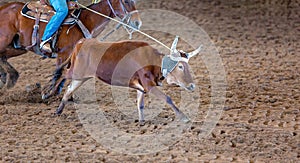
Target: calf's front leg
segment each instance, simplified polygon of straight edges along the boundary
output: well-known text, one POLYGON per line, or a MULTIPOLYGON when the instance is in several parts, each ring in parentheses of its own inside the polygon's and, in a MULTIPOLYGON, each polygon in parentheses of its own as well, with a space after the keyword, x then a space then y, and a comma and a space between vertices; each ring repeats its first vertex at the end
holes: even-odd
POLYGON ((144 119, 144 92, 143 92, 139 90, 137 90, 137 104, 139 117, 139 121, 142 125, 143 124, 145 120, 144 119))
POLYGON ((60 115, 62 113, 65 106, 68 100, 75 91, 86 81, 88 80, 86 79, 82 79, 84 80, 72 80, 69 86, 68 87, 67 91, 66 91, 60 104, 55 113, 56 115, 60 115))
POLYGON ((177 118, 182 121, 186 123, 190 121, 188 117, 182 112, 177 108, 170 97, 166 95, 156 87, 152 87, 154 88, 151 88, 149 92, 151 93, 160 99, 164 101, 171 106, 171 107, 175 113, 177 118))

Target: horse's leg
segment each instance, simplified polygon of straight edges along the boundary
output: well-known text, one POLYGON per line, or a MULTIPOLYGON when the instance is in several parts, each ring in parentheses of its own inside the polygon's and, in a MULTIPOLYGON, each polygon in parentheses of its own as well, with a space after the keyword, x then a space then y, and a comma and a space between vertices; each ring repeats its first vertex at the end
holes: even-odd
POLYGON ((26 53, 26 50, 22 49, 17 49, 13 48, 11 44, 16 35, 16 31, 17 32, 9 20, 5 23, 1 23, 0 28, 1 26, 0 35, 0 66, 3 68, 7 75, 7 83, 6 81, 7 88, 10 88, 14 86, 18 79, 19 75, 15 68, 7 62, 7 59, 26 53))
POLYGON ((59 95, 61 92, 63 88, 64 84, 66 80, 65 78, 62 78, 58 80, 58 81, 59 82, 53 83, 47 87, 43 89, 42 94, 42 99, 44 100, 49 98, 55 95, 59 95))
POLYGON ((139 121, 140 123, 144 123, 144 111, 143 113, 144 109, 144 92, 142 92, 139 90, 137 90, 137 104, 139 117, 139 121))
POLYGON ((170 97, 166 95, 157 88, 156 87, 152 87, 154 88, 151 88, 149 92, 153 94, 160 99, 164 101, 171 106, 176 115, 176 117, 180 119, 181 121, 185 122, 189 122, 189 118, 182 112, 177 108, 170 97))
POLYGON ((62 71, 64 70, 63 67, 61 68, 57 68, 54 73, 52 78, 49 83, 45 86, 42 92, 42 98, 43 100, 47 99, 52 96, 56 94, 60 94, 65 82, 65 78, 62 78, 62 71))
POLYGON ((58 94, 60 94, 65 82, 65 78, 62 78, 62 74, 63 68, 59 69, 56 69, 56 72, 55 70, 54 75, 52 79, 51 80, 52 85, 51 90, 48 91, 54 92, 58 94))
POLYGON ((47 99, 55 94, 55 93, 60 94, 65 82, 65 79, 62 79, 62 75, 63 73, 64 67, 60 67, 60 66, 64 60, 65 61, 68 56, 67 53, 59 53, 60 57, 57 58, 56 67, 57 67, 54 73, 53 72, 53 76, 49 83, 44 86, 42 93, 42 98, 43 100, 47 99))
POLYGON ((0 65, 4 70, 7 74, 6 82, 7 88, 12 88, 16 83, 19 77, 19 73, 17 71, 7 60, 9 58, 15 57, 23 54, 27 52, 26 50, 22 49, 15 49, 12 47, 7 47, 5 51, 1 54, 0 65))
POLYGON ((65 106, 67 102, 70 97, 84 82, 88 80, 89 79, 82 79, 80 80, 72 80, 66 92, 63 97, 61 102, 55 113, 55 114, 60 115, 62 113, 65 106))
POLYGON ((19 77, 19 74, 13 66, 9 64, 6 60, 0 59, 0 66, 2 66, 2 67, 7 74, 8 75, 6 79, 6 84, 7 88, 12 88, 16 83, 19 77))
POLYGON ((61 93, 66 80, 64 77, 63 79, 61 79, 59 83, 55 89, 56 91, 54 92, 58 95, 61 93))
POLYGON ((7 89, 8 88, 10 88, 14 86, 18 79, 19 75, 15 68, 7 62, 7 59, 26 53, 27 51, 23 49, 16 49, 12 47, 11 43, 13 42, 14 38, 19 39, 15 37, 17 33, 15 32, 17 32, 15 28, 12 28, 13 26, 12 22, 8 21, 9 22, 3 23, 0 26, 1 27, 0 34, 0 65, 4 70, 7 75, 6 80, 7 89))
POLYGON ((59 78, 58 77, 57 79, 55 74, 53 74, 53 77, 48 84, 45 84, 47 85, 43 88, 42 93, 42 99, 44 100, 49 98, 53 96, 54 95, 59 84, 59 82, 57 82, 59 78))

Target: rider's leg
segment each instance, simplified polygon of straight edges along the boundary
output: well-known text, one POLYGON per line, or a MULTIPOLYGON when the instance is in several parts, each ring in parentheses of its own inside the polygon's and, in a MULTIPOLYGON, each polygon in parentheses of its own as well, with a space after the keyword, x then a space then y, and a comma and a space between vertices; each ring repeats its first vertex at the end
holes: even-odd
POLYGON ((51 53, 52 51, 49 43, 48 42, 51 38, 53 34, 57 31, 62 23, 66 17, 68 13, 68 8, 66 0, 50 0, 50 2, 56 12, 56 13, 50 20, 45 29, 45 31, 42 38, 41 47, 44 51, 51 53))

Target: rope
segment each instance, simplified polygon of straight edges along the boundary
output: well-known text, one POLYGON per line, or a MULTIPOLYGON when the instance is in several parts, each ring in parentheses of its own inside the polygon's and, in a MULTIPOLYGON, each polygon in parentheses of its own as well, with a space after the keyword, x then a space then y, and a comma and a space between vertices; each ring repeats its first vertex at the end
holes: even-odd
POLYGON ((92 0, 92 3, 97 3, 101 2, 101 0, 92 0))
POLYGON ((122 25, 132 29, 149 38, 161 45, 165 47, 166 48, 171 51, 171 48, 170 48, 155 38, 147 34, 146 33, 132 27, 120 21, 115 19, 103 14, 89 8, 77 2, 77 3, 79 6, 92 12, 99 15, 114 21, 120 24, 122 24, 122 25))

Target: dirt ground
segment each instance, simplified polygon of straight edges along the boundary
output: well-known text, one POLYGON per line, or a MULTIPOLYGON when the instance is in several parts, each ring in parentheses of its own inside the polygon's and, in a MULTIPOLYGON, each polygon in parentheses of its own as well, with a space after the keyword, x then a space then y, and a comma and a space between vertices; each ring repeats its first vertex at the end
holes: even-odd
MULTIPOLYGON (((192 20, 205 30, 218 49, 225 68, 227 82, 226 101, 221 117, 213 131, 206 137, 198 140, 198 135, 201 131, 201 123, 193 123, 189 130, 185 131, 181 139, 164 150, 146 155, 136 155, 124 154, 109 150, 96 141, 83 126, 73 105, 68 105, 62 117, 52 116, 59 103, 61 96, 47 101, 41 101, 39 83, 43 86, 49 79, 49 75, 53 72, 55 61, 50 59, 42 60, 36 55, 31 53, 9 60, 21 74, 16 86, 9 90, 0 90, 0 162, 21 162, 25 161, 50 162, 178 162, 300 162, 300 31, 300 2, 296 0, 258 0, 254 1, 236 0, 225 1, 215 0, 185 0, 185 2, 169 0, 138 1, 138 9, 160 9, 172 11, 187 17, 192 20)), ((97 89, 97 100, 113 124, 126 131, 140 134, 154 132, 163 125, 166 117, 175 117, 170 108, 166 107, 162 115, 158 116, 157 121, 146 122, 145 126, 139 126, 136 120, 127 120, 115 109, 115 105, 110 92, 111 87, 98 82, 97 89)), ((210 104, 211 85, 206 67, 202 63, 200 56, 191 62, 200 92, 200 99, 199 113, 205 114, 210 104)), ((173 98, 176 104, 180 100, 178 96, 179 88, 166 87, 165 92, 173 98)), ((170 43, 161 36, 160 40, 170 43)))

